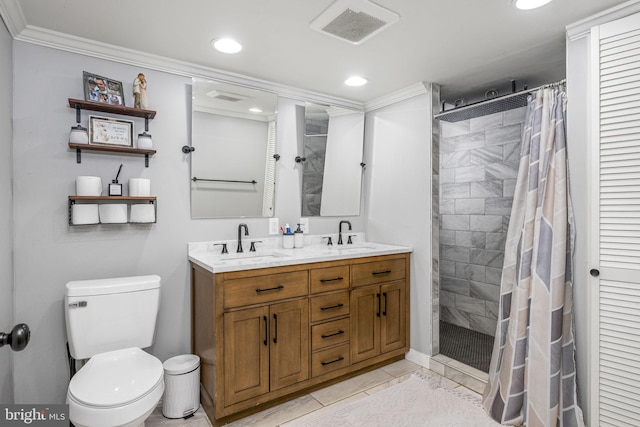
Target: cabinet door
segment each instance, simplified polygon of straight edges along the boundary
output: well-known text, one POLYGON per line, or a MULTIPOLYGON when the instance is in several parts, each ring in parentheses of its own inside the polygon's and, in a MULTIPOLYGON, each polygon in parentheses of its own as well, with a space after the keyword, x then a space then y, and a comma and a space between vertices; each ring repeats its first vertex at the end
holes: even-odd
POLYGON ((224 314, 224 359, 225 407, 265 393, 269 391, 269 334, 268 322, 269 310, 267 306, 243 310, 224 314))
POLYGON ((381 353, 383 353, 404 347, 406 342, 406 286, 404 280, 381 285, 381 303, 380 348, 381 353))
POLYGON ((270 351, 271 390, 275 390, 309 379, 309 312, 307 299, 302 299, 285 303, 270 305, 271 338, 270 351))
POLYGON ((355 363, 380 354, 380 297, 379 286, 367 286, 352 290, 351 299, 351 362, 355 363))

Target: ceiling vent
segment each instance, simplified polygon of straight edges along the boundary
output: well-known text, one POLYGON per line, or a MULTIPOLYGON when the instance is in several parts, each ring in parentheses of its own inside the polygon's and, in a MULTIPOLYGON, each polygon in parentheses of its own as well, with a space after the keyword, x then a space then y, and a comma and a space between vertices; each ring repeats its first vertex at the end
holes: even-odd
POLYGON ((380 6, 368 0, 337 0, 311 22, 310 27, 315 30, 353 44, 358 45, 387 28, 399 20, 400 16, 396 13, 380 6))
POLYGON ((214 90, 207 93, 206 95, 212 98, 220 100, 232 102, 236 102, 246 100, 250 98, 249 96, 234 93, 225 91, 218 90, 214 90))

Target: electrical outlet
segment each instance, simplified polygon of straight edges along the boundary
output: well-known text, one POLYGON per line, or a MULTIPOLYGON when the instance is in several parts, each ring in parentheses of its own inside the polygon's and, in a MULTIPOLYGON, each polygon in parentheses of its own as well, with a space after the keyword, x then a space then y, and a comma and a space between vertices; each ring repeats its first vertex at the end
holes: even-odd
POLYGON ((279 229, 279 219, 277 218, 270 218, 269 221, 269 235, 278 235, 280 230, 279 229))
POLYGON ((309 218, 300 218, 299 224, 303 232, 308 234, 309 232, 309 218))

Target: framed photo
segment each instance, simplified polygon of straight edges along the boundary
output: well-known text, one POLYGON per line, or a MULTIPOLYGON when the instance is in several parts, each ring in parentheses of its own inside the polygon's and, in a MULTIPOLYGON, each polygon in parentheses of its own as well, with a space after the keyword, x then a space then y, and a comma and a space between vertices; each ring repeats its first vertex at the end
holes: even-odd
POLYGON ((134 122, 130 120, 115 119, 90 115, 88 128, 89 138, 89 144, 93 144, 108 145, 126 147, 133 147, 134 122))
POLYGON ((85 100, 90 101, 104 103, 112 105, 116 105, 125 106, 125 103, 123 93, 123 86, 121 82, 83 71, 83 77, 85 100))

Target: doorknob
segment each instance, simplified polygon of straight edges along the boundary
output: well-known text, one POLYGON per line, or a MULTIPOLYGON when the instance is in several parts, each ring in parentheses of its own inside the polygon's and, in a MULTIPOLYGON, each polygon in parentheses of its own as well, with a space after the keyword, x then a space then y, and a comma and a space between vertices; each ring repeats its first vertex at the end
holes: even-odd
POLYGON ((27 324, 21 323, 22 324, 15 325, 12 330, 9 334, 3 333, 5 332, 0 332, 0 347, 2 347, 8 343, 13 351, 20 351, 24 349, 27 345, 30 339, 30 330, 27 324))
POLYGON ((600 273, 598 269, 591 269, 590 271, 590 275, 594 277, 598 277, 600 273))

